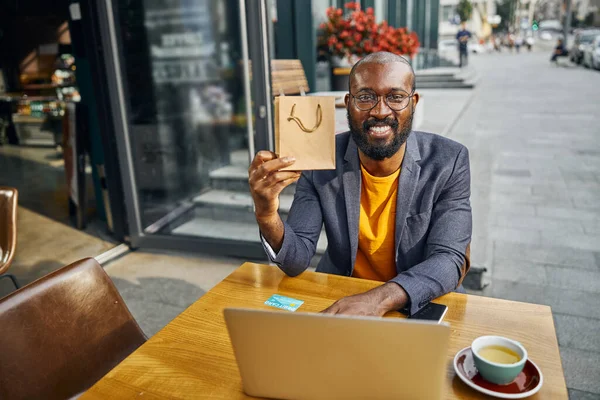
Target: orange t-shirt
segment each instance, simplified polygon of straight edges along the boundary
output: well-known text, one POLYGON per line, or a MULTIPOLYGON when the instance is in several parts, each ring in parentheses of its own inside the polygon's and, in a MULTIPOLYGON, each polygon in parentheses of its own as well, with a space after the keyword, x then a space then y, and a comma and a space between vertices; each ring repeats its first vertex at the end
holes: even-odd
POLYGON ((362 178, 359 225, 358 248, 355 265, 352 276, 360 278, 382 281, 388 281, 397 275, 395 261, 395 239, 396 209, 398 186, 398 181, 401 169, 386 177, 376 177, 369 174, 361 164, 362 178))

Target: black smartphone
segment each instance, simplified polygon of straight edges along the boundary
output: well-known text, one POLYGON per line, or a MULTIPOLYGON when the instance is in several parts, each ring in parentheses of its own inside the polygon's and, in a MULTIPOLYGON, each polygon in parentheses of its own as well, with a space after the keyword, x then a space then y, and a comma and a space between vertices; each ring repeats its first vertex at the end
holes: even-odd
POLYGON ((440 322, 442 321, 447 311, 448 306, 444 305, 435 303, 429 303, 421 309, 416 313, 407 317, 410 319, 424 320, 440 322))

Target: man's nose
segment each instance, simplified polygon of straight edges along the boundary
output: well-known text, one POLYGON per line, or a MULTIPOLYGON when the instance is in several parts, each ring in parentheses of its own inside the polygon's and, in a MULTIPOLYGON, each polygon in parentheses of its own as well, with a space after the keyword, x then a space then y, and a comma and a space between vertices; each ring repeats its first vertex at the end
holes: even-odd
POLYGON ((380 100, 375 107, 371 110, 370 115, 378 119, 384 119, 389 116, 393 114, 393 110, 390 109, 386 102, 384 97, 380 97, 380 100))

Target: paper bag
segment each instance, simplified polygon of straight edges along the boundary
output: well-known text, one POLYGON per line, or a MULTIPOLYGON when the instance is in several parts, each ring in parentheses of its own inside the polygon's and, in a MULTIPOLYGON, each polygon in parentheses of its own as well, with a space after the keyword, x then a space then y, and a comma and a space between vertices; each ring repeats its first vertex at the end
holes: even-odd
POLYGON ((335 97, 307 96, 280 96, 275 99, 275 141, 276 153, 281 157, 292 156, 297 160, 288 170, 314 170, 335 169, 335 97))

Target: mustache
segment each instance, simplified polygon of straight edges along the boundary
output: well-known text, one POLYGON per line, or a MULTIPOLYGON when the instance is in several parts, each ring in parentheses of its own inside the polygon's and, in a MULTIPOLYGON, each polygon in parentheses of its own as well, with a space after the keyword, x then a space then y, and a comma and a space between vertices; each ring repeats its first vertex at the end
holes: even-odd
POLYGON ((399 124, 397 120, 393 118, 389 117, 381 120, 379 119, 370 119, 368 120, 363 123, 363 130, 367 130, 373 127, 386 125, 391 126, 392 130, 396 130, 398 128, 399 124))

